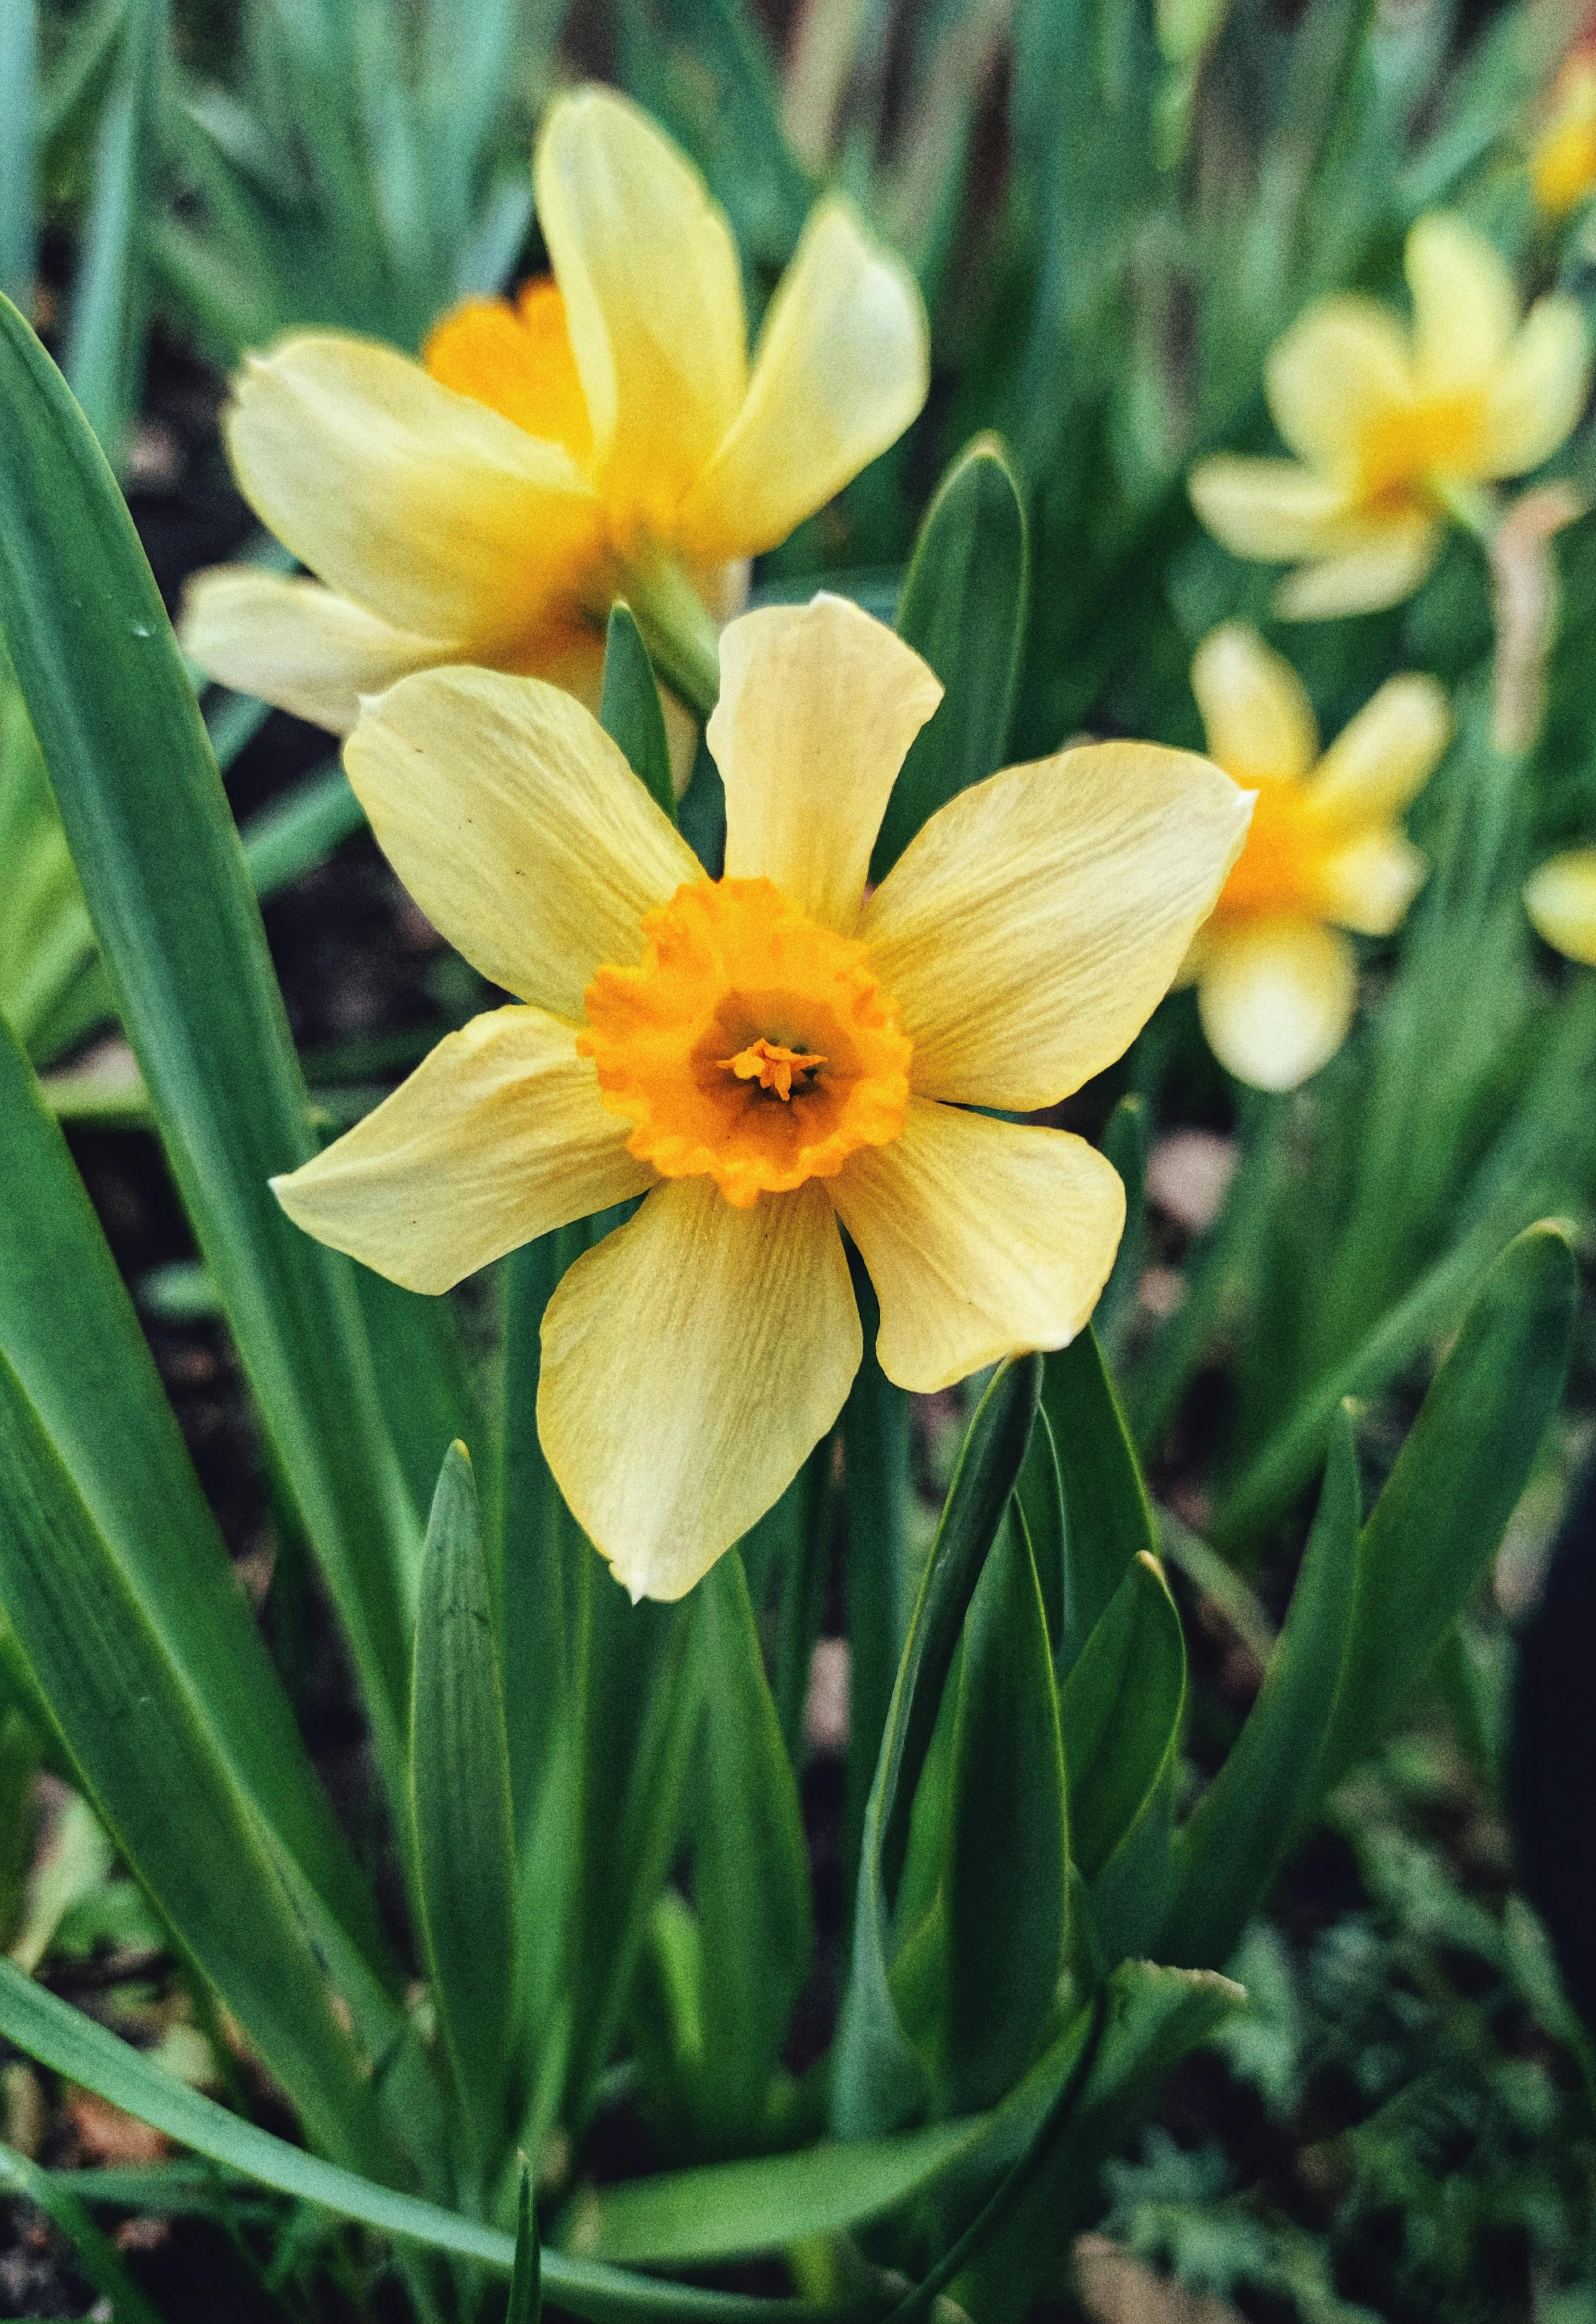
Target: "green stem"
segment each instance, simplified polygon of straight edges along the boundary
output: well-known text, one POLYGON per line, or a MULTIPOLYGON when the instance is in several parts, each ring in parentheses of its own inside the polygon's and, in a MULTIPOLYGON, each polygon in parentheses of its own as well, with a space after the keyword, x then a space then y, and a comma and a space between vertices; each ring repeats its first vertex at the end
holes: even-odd
POLYGON ((636 569, 627 576, 627 598, 656 671, 688 711, 702 723, 706 721, 718 700, 720 687, 718 625, 679 566, 663 558, 646 568, 636 569))

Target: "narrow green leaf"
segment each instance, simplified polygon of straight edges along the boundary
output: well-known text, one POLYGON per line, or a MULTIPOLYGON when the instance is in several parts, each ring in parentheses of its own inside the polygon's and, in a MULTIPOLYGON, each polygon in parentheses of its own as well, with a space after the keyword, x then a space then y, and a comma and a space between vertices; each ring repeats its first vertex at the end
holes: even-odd
POLYGON ((1557 1227, 1542 1224, 1518 1236, 1487 1276, 1439 1372, 1361 1537, 1353 1610, 1342 1683, 1317 1781, 1321 1795, 1381 1738, 1407 1690, 1421 1674, 1499 1545, 1564 1389, 1578 1296, 1578 1274, 1566 1237, 1557 1227))
POLYGON ((976 1587, 965 1628, 955 1743, 946 1881, 946 1971, 944 2064, 950 2110, 959 2113, 993 2105, 1016 2083, 1032 2059, 1050 2015, 1065 1952, 1069 1847, 1065 1768, 1047 1624, 1027 1526, 1011 1508, 976 1587))
POLYGON ((1064 1632, 1067 1562, 1067 1539, 1062 1480, 1051 1427, 1045 1408, 1039 1410, 1017 1487, 1017 1498, 1029 1536, 1047 1616, 1047 1631, 1053 1653, 1059 1652, 1064 1632))
POLYGON ((297 1231, 279 1211, 267 1182, 313 1152, 306 1098, 237 838, 171 627, 115 481, 64 383, 20 315, 0 303, 0 619, 46 761, 125 1029, 135 1051, 177 1181, 245 1367, 281 1472, 298 1499, 349 1642, 383 1768, 401 1797, 410 1632, 419 1533, 383 1431, 349 1264, 297 1231))
POLYGON ((565 2238, 589 2258, 648 2265, 700 2266, 779 2249, 812 2236, 835 2235, 895 2209, 982 2144, 987 2122, 977 2117, 866 2144, 811 2146, 789 2154, 712 2165, 633 2180, 576 2199, 565 2225, 565 2238))
POLYGON ((383 2153, 369 2088, 360 2078, 354 2049, 336 2023, 306 1932, 251 1821, 10 1363, 0 1355, 0 1600, 70 1754, 81 1789, 195 1965, 210 1982, 301 2113, 314 2139, 335 2153, 364 2157, 383 2153))
MULTIPOLYGON (((512 2276, 516 2239, 503 2232, 388 2188, 269 2135, 178 2080, 141 2052, 0 1960, 0 2035, 34 2060, 156 2127, 179 2144, 290 2197, 392 2235, 479 2262, 503 2276, 512 2276)), ((801 2302, 719 2292, 629 2274, 617 2268, 547 2248, 540 2258, 543 2289, 559 2307, 596 2324, 654 2318, 672 2324, 810 2324, 816 2311, 801 2302)))
POLYGON ((1149 1136, 1147 1104, 1142 1097, 1130 1093, 1117 1102, 1102 1134, 1102 1153, 1122 1179, 1126 1196, 1126 1219, 1114 1264, 1093 1319, 1093 1329, 1112 1354, 1117 1350, 1124 1319, 1133 1304, 1142 1276, 1147 1249, 1146 1177, 1149 1136))
POLYGON ((421 1927, 438 2019, 472 2144, 483 2168, 494 2168, 501 2138, 515 1983, 514 1849, 503 1694, 471 1463, 465 1446, 456 1443, 443 1460, 427 1537, 414 1655, 411 1722, 411 1791, 421 1927))
POLYGON ((8 2146, 0 2144, 0 2196, 17 2196, 41 2209, 72 2246, 83 2272, 105 2301, 115 2324, 163 2324, 163 2320, 130 2277, 115 2245, 97 2227, 74 2193, 59 2183, 58 2177, 8 2146))
POLYGON ((250 883, 258 898, 265 899, 326 862, 342 842, 364 826, 364 815, 340 765, 336 761, 310 775, 249 821, 242 835, 244 859, 250 883))
POLYGON ((540 2324, 542 2310, 542 2251, 530 2171, 523 2163, 520 2177, 515 2250, 505 2324, 540 2324))
POLYGON ((697 1646, 704 1702, 702 1804, 693 1844, 693 1893, 702 1934, 705 2056, 699 2105, 704 2134, 732 2151, 754 2142, 793 2007, 813 1964, 814 1936, 807 1854, 797 1783, 768 1683, 741 1557, 732 1549, 699 1584, 697 1646))
POLYGON ((498 1580, 506 1669, 516 1674, 506 1704, 516 1830, 524 1842, 535 1801, 547 1795, 551 1765, 565 1730, 565 1709, 570 1680, 566 1575, 560 1535, 562 1504, 538 1437, 536 1419, 543 1314, 559 1278, 559 1237, 550 1234, 525 1246, 512 1255, 505 1271, 505 1340, 503 1436, 499 1471, 498 1580))
POLYGON ((1183 1967, 1220 1968, 1229 1959, 1252 1911, 1262 1902, 1318 1790, 1317 1775, 1341 1684, 1352 1621, 1359 1536, 1360 1489, 1351 1409, 1343 1405, 1334 1430, 1320 1505, 1281 1634, 1253 1709, 1218 1775, 1176 1840, 1176 1885, 1158 1949, 1161 1956, 1183 1967))
POLYGON ((995 1373, 966 1434, 913 1616, 893 1693, 866 1815, 855 1914, 851 1966, 835 2053, 832 2117, 838 2135, 847 2141, 874 2137, 897 2128, 930 2101, 927 2067, 902 2028, 890 1983, 891 1905, 907 1849, 910 1808, 936 1723, 942 1695, 970 1602, 1023 1463, 1040 1390, 1041 1360, 1032 1357, 1005 1362, 995 1373))
POLYGON ((844 1819, 844 1912, 858 1868, 866 1813, 911 1612, 909 1531, 912 1497, 909 1401, 906 1393, 885 1378, 875 1351, 880 1307, 865 1270, 855 1263, 853 1276, 864 1348, 843 1414, 846 1620, 850 1648, 848 1673, 848 1754, 844 1819))
POLYGON ((1139 1552, 1089 1638, 1061 1692, 1060 1710, 1074 1859, 1088 1881, 1099 1872, 1149 1799, 1175 1745, 1185 1700, 1185 1656, 1179 1617, 1157 1559, 1139 1552))
POLYGON ((674 824, 677 819, 677 805, 667 732, 658 687, 647 648, 628 604, 617 600, 611 608, 606 632, 601 719, 606 732, 617 744, 649 793, 674 824))
POLYGON ((1028 584, 1026 527, 1019 493, 1001 439, 989 436, 974 438, 946 472, 921 524, 896 620, 899 632, 926 659, 946 688, 943 703, 912 745, 891 793, 872 859, 871 878, 879 882, 928 816, 959 791, 985 778, 1003 763, 1023 641, 1028 584))
POLYGON ((1065 1498, 1067 1554, 1062 1674, 1068 1672, 1123 1579, 1126 1568, 1138 1554, 1156 1555, 1158 1543, 1146 1489, 1114 1388, 1090 1323, 1072 1343, 1047 1357, 1042 1396, 1058 1459, 1065 1498))
POLYGON ((37 0, 11 0, 0 13, 0 291, 25 309, 32 301, 36 270, 40 203, 37 180, 40 137, 39 32, 37 0))
POLYGON ((84 412, 109 457, 117 458, 141 391, 147 314, 143 243, 156 136, 160 86, 170 36, 165 0, 129 0, 124 14, 116 64, 97 126, 91 187, 63 364, 84 412))

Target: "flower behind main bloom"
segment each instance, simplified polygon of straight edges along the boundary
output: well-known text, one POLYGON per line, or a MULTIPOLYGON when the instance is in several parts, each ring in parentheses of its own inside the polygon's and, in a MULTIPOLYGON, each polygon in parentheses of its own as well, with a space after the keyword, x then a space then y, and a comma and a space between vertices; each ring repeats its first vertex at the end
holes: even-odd
POLYGON ((541 676, 596 699, 605 616, 616 595, 630 595, 666 678, 684 631, 713 657, 713 622, 735 608, 747 558, 776 545, 899 436, 922 408, 927 383, 927 320, 913 279, 836 198, 817 205, 772 301, 750 368, 740 262, 729 226, 697 171, 645 115, 613 92, 592 87, 558 98, 546 115, 534 164, 539 217, 554 273, 508 301, 473 301, 438 327, 420 364, 393 349, 341 333, 295 334, 244 364, 224 427, 244 497, 317 579, 220 567, 191 584, 183 625, 187 649, 210 676, 341 733, 354 727, 359 698, 421 667, 463 662, 541 676))
POLYGON ((1248 839, 1185 965, 1185 979, 1196 981, 1202 1024, 1216 1057, 1238 1079, 1276 1092, 1295 1087, 1323 1067, 1347 1038, 1356 998, 1358 964, 1346 931, 1383 936, 1398 927, 1429 866, 1401 830, 1401 814, 1439 764, 1452 732, 1446 696, 1434 678, 1408 673, 1388 680, 1322 755, 1312 708, 1296 672, 1246 624, 1236 621, 1210 632, 1193 660, 1192 679, 1213 760, 1257 795, 1248 839))
POLYGON ((1586 846, 1558 854, 1542 862, 1526 882, 1522 896, 1529 918, 1543 940, 1569 958, 1585 965, 1596 966, 1596 846, 1586 846))
POLYGON ((288 1213, 310 1232, 414 1289, 436 1293, 533 1237, 641 1194, 641 1210, 567 1272, 544 1323, 538 1425, 551 1469, 577 1517, 634 1595, 677 1598, 775 1500, 840 1409, 861 1356, 861 1331, 838 1221, 857 1244, 881 1301, 880 1360, 889 1378, 911 1390, 938 1389, 1010 1352, 1064 1345, 1089 1316, 1113 1260, 1124 1210, 1115 1171, 1080 1138, 967 1110, 1034 1111, 1059 1100, 1117 1058, 1160 999, 1243 841, 1250 803, 1229 779, 1195 755, 1132 743, 1102 743, 999 773, 944 806, 866 900, 869 858, 895 775, 942 688, 909 647, 850 604, 825 596, 733 621, 722 639, 723 691, 707 733, 726 793, 725 876, 711 881, 587 711, 546 684, 471 669, 410 676, 363 712, 346 764, 385 853, 425 911, 483 973, 519 997, 446 1038, 401 1088, 315 1161, 274 1184, 288 1213))
POLYGON ((1449 495, 1535 470, 1567 438, 1582 410, 1590 371, 1585 327, 1577 303, 1562 294, 1542 298, 1523 321, 1508 265, 1483 236, 1449 213, 1424 215, 1408 233, 1405 265, 1414 306, 1411 327, 1370 297, 1339 292, 1316 300, 1272 348, 1266 369, 1266 396, 1278 429, 1298 461, 1218 455, 1197 464, 1188 484, 1200 519, 1236 557, 1297 566, 1276 593, 1275 612, 1285 619, 1319 618, 1391 606, 1415 593, 1435 564, 1444 537, 1449 495))

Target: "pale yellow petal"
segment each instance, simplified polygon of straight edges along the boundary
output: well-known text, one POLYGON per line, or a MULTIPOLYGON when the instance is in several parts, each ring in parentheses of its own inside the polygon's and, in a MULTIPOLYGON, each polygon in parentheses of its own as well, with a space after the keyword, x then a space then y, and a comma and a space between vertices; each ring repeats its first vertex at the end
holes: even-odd
POLYGON ((1406 338, 1397 317, 1377 301, 1355 293, 1335 293, 1315 301, 1271 348, 1266 365, 1266 397, 1279 434, 1290 448, 1313 467, 1337 474, 1356 466, 1359 434, 1370 420, 1407 400, 1412 378, 1406 338))
POLYGON ((470 669, 420 672, 367 705, 344 753, 346 770, 386 856, 429 919, 492 982, 567 1019, 579 1019, 585 990, 600 964, 635 964, 643 953, 641 918, 703 871, 588 710, 568 695, 541 681, 470 669))
POLYGON ((1429 873, 1428 859, 1398 828, 1365 829, 1325 862, 1320 873, 1320 890, 1327 918, 1342 927, 1369 936, 1389 936, 1401 925, 1414 899, 1429 873))
POLYGON ((942 699, 943 687, 921 658, 885 626, 844 599, 823 594, 805 607, 767 607, 739 618, 721 636, 721 693, 706 736, 725 787, 725 872, 733 878, 768 877, 813 918, 849 934, 856 924, 872 852, 890 792, 911 742, 942 699))
POLYGON ((1526 909, 1535 928, 1547 944, 1576 962, 1596 967, 1596 847, 1589 847, 1560 854, 1542 863, 1527 881, 1523 892, 1526 909))
POLYGON ((1591 355, 1589 335, 1582 311, 1573 300, 1557 294, 1540 300, 1531 311, 1506 358, 1489 383, 1481 474, 1492 479, 1524 475, 1539 466, 1566 440, 1582 417, 1590 386, 1591 355))
POLYGON ((1444 536, 1441 524, 1420 512, 1399 513, 1377 528, 1372 525, 1360 544, 1305 565, 1281 581, 1273 597, 1273 612, 1282 620, 1317 620, 1389 608, 1414 595, 1431 573, 1439 557, 1444 536))
POLYGON ((1199 1010, 1205 1036, 1218 1061, 1237 1079, 1277 1093, 1295 1088, 1319 1070, 1342 1046, 1350 1028, 1356 998, 1356 963, 1349 938, 1335 930, 1300 919, 1247 921, 1213 931, 1198 987, 1199 1010))
POLYGON ((905 1389, 926 1394, 942 1388, 1005 1355, 1066 1345, 1087 1321, 1112 1268, 1125 1219, 1125 1190, 1112 1166, 1085 1141, 1059 1130, 1013 1124, 915 1098, 902 1135, 891 1144, 859 1152, 831 1187, 832 1197, 870 1272, 882 1311, 877 1353, 888 1378, 905 1389))
POLYGON ((687 554, 706 563, 763 551, 776 546, 904 432, 924 405, 929 377, 928 330, 920 293, 907 266, 869 237, 847 204, 832 199, 816 208, 764 320, 746 401, 680 512, 680 538, 687 554))
POLYGON ((437 1294, 533 1238, 636 1194, 652 1183, 652 1172, 625 1150, 629 1125, 604 1109, 592 1062, 577 1055, 574 1029, 539 1010, 509 1006, 479 1017, 443 1040, 400 1088, 313 1161, 272 1183, 286 1213, 306 1231, 415 1292, 437 1294))
POLYGON ((464 641, 493 653, 546 620, 549 607, 583 584, 601 548, 597 500, 566 450, 530 437, 487 406, 444 387, 396 350, 339 334, 291 337, 243 366, 223 426, 240 489, 266 526, 322 581, 400 630, 464 641))
POLYGON ((1267 646, 1250 624, 1234 620, 1220 625, 1204 639, 1192 663, 1191 683, 1203 718, 1210 757, 1244 788, 1262 779, 1294 779, 1306 773, 1318 753, 1317 726, 1305 690, 1291 665, 1267 646))
POLYGON ((1511 271, 1493 244, 1455 214, 1434 211, 1420 217, 1409 232, 1404 266, 1414 301, 1415 361, 1418 384, 1425 392, 1451 394, 1485 386, 1505 358, 1519 321, 1519 303, 1511 271))
POLYGON ((1348 827, 1382 826, 1396 820, 1429 779, 1445 754, 1453 733, 1450 704, 1444 688, 1431 676, 1407 672, 1387 681, 1347 724, 1324 752, 1312 779, 1312 796, 1316 808, 1348 827))
POLYGON ((411 670, 452 660, 458 650, 449 643, 399 631, 318 583, 240 567, 223 567, 198 573, 187 585, 179 632, 186 653, 214 680, 338 733, 350 733, 357 720, 360 696, 382 691, 411 670))
POLYGON ((678 1599, 772 1505, 840 1411, 863 1351, 858 1314, 835 1217, 818 1181, 740 1210, 725 1201, 706 1176, 675 1180, 651 1193, 636 1217, 569 1269, 545 1313, 538 1415, 542 1448, 570 1508, 634 1598, 678 1599))
POLYGON ((1350 503, 1346 489, 1290 461, 1218 455, 1197 464, 1188 478, 1189 495, 1198 517, 1222 546, 1239 558, 1265 562, 1281 562, 1331 554, 1344 545, 1350 503))
POLYGON ((910 1084, 921 1094, 1026 1112, 1056 1102, 1120 1056, 1166 991, 1244 842, 1251 798, 1203 758, 1145 743, 1109 742, 1067 750, 1047 761, 1004 770, 958 795, 929 818, 866 906, 860 926, 874 970, 899 1003, 903 1028, 915 1042, 910 1084))
POLYGON ((534 164, 539 220, 565 306, 570 341, 592 422, 595 461, 608 499, 660 527, 670 521, 684 491, 706 466, 737 415, 747 386, 746 326, 739 258, 727 222, 696 169, 644 113, 613 90, 590 86, 558 97, 545 115, 534 164))

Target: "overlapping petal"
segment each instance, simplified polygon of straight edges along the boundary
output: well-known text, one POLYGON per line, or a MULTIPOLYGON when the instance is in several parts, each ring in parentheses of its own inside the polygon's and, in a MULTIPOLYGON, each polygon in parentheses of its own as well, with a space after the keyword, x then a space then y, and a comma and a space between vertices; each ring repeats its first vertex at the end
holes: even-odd
POLYGON ((720 695, 706 736, 724 783, 726 811, 725 872, 734 878, 767 877, 812 917, 847 934, 857 921, 872 852, 890 789, 911 742, 942 699, 943 687, 921 658, 885 626, 844 599, 822 593, 805 607, 770 607, 740 617, 722 635, 720 695))
POLYGON ((1250 625, 1240 621, 1222 623, 1204 639, 1192 663, 1191 682, 1203 719, 1210 756, 1243 787, 1262 780, 1298 779, 1314 765, 1318 751, 1317 725, 1305 688, 1290 665, 1266 645, 1250 625))
POLYGON ((1369 526, 1358 545, 1307 563, 1281 581, 1274 595, 1273 610, 1280 619, 1315 620, 1387 609, 1410 597, 1428 576, 1439 558, 1444 537, 1441 522, 1415 509, 1397 514, 1378 527, 1369 526))
POLYGON ((1350 939, 1337 931, 1306 920, 1282 918, 1239 923, 1214 935, 1204 961, 1198 989, 1199 1014, 1210 1047, 1230 1073, 1256 1087, 1278 1092, 1295 1088, 1320 1069, 1341 1047, 1350 1028, 1356 999, 1356 965, 1350 939))
POLYGON ((367 706, 345 753, 350 779, 396 874, 439 929, 489 980, 571 1020, 580 1017, 584 991, 600 964, 633 964, 642 954, 641 916, 702 873, 698 862, 589 712, 571 696, 546 683, 472 669, 420 672, 367 706))
POLYGON ((913 1086, 924 1095, 1030 1111, 1058 1100, 1120 1056, 1167 989, 1242 844, 1251 807, 1248 796, 1207 761, 1193 754, 1127 742, 1071 749, 1045 762, 1007 770, 960 794, 928 820, 867 905, 859 925, 875 971, 899 1002, 902 1026, 914 1041, 913 1086))
POLYGON ((1358 437, 1369 420, 1407 398, 1411 384, 1407 351, 1400 325, 1386 307, 1360 294, 1333 294, 1315 301, 1271 348, 1266 365, 1266 397, 1279 434, 1289 447, 1315 469, 1336 473, 1355 466, 1358 437))
POLYGON ((1466 392, 1485 386, 1506 358, 1518 325, 1518 299, 1510 269, 1492 244, 1453 212, 1431 211, 1419 217, 1407 235, 1404 263, 1414 306, 1414 346, 1416 384, 1426 395, 1466 392))
POLYGON ((1346 549, 1350 520, 1346 489, 1296 462, 1217 454, 1195 466, 1188 480, 1188 493, 1198 517, 1227 549, 1239 558, 1276 563, 1339 554, 1346 549))
POLYGON ((1589 336, 1582 311, 1573 300, 1557 294, 1537 300, 1490 387, 1482 431, 1482 474, 1493 479, 1524 475, 1539 466, 1567 439, 1581 418, 1590 387, 1591 353, 1589 336))
POLYGON ((1084 1140, 1061 1131, 1010 1123, 916 1098, 900 1137, 890 1145, 859 1153, 832 1186, 832 1199, 864 1259, 880 1300, 881 1321, 877 1345, 882 1370, 899 1387, 922 1393, 940 1389, 1007 1354, 1067 1344, 1090 1315, 1112 1265, 1124 1221, 1125 1192, 1112 1167, 1084 1140))
POLYGON ((679 1599, 778 1497, 841 1409, 863 1350, 858 1314, 835 1213, 818 1181, 743 1210, 726 1203, 708 1178, 677 1179, 650 1194, 637 1216, 570 1268, 549 1305, 543 1326, 538 1427, 549 1463, 574 1514, 634 1597, 679 1599))
POLYGON ((531 1239, 643 1191, 652 1175, 626 1151, 627 1126, 604 1109, 592 1063, 577 1054, 574 1029, 537 1009, 508 1006, 479 1017, 443 1040, 400 1088, 313 1161, 272 1183, 286 1213, 303 1229, 415 1292, 437 1294, 531 1239))
POLYGON ((412 670, 453 660, 458 649, 451 642, 400 631, 317 582, 235 566, 215 568, 194 576, 187 586, 180 627, 184 649, 210 678, 338 733, 350 733, 358 718, 360 696, 382 691, 412 670))
POLYGON ((328 586, 400 630, 467 642, 491 658, 548 621, 549 611, 590 573, 602 550, 603 521, 598 499, 567 451, 529 436, 484 404, 452 392, 397 351, 343 335, 310 334, 286 338, 263 356, 249 358, 238 377, 224 428, 240 487, 266 526, 328 586))
POLYGON ((899 438, 918 414, 929 383, 928 331, 920 294, 908 268, 870 238, 847 204, 833 199, 816 208, 764 320, 746 401, 680 512, 680 538, 685 552, 708 565, 770 549, 899 438))
POLYGON ((1525 884, 1524 901, 1530 920, 1543 939, 1569 958, 1596 967, 1596 846, 1563 853, 1541 864, 1525 884))
POLYGON ((1369 936, 1388 936, 1400 926, 1414 899, 1429 873, 1428 859, 1398 828, 1367 829, 1326 860, 1321 868, 1319 882, 1324 917, 1339 927, 1369 936))
POLYGON ((1452 721, 1447 693, 1434 678, 1408 672, 1388 680, 1347 724, 1323 754, 1313 778, 1312 795, 1316 809, 1348 827, 1384 825, 1398 817, 1435 771, 1451 739, 1452 721))
POLYGON ((742 407, 747 383, 746 325, 739 257, 726 221, 697 171, 641 110, 612 90, 589 87, 557 98, 546 116, 534 166, 539 219, 565 306, 570 343, 591 420, 595 459, 607 498, 665 526, 672 520, 682 495, 715 454, 742 407))

